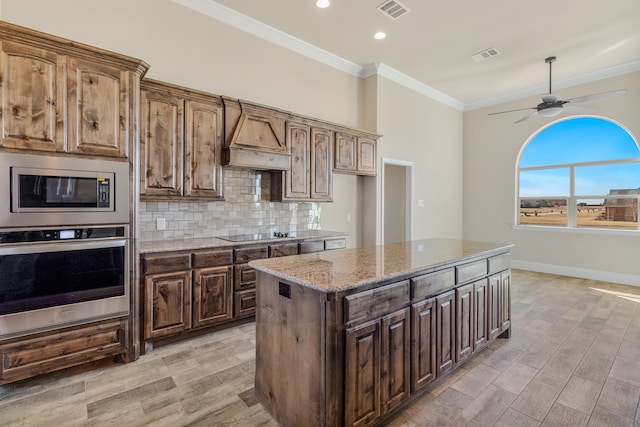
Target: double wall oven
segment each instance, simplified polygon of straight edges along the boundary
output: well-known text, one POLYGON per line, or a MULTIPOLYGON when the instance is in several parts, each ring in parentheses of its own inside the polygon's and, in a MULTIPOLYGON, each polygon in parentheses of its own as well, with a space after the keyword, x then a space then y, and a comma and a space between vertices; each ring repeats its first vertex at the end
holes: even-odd
POLYGON ((0 153, 0 295, 0 339, 8 338, 103 319, 127 315, 129 308, 129 162, 6 153, 0 153))

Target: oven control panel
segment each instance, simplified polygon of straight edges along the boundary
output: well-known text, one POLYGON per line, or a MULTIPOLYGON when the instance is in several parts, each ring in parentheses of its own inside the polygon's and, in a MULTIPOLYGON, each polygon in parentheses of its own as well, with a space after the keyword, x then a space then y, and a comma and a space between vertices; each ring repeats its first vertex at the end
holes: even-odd
POLYGON ((125 227, 122 226, 118 227, 105 227, 83 228, 69 228, 47 229, 34 229, 15 231, 0 231, 0 244, 13 243, 26 243, 46 241, 74 240, 89 239, 100 239, 116 237, 125 237, 125 227))

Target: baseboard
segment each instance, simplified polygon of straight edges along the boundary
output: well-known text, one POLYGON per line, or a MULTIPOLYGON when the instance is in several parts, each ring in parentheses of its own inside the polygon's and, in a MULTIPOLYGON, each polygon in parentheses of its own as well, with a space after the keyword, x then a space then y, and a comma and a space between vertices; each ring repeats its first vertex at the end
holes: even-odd
POLYGON ((640 276, 602 271, 578 268, 549 264, 545 264, 525 261, 511 260, 511 268, 559 275, 616 283, 640 287, 640 276))

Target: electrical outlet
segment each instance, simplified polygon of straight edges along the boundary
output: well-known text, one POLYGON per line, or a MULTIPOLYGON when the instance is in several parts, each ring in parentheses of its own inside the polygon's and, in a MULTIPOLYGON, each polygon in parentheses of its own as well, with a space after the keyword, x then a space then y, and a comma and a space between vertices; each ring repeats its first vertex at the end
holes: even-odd
POLYGON ((166 222, 165 218, 157 218, 157 230, 165 230, 166 228, 166 222))
POLYGON ((418 207, 424 207, 424 201, 423 199, 419 199, 418 202, 418 207))

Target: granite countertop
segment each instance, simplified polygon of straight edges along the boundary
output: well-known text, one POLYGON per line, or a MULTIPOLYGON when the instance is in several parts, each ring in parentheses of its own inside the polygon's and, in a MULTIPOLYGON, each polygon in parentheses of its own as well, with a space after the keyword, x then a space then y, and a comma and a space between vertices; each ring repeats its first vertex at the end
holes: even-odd
POLYGON ((506 252, 514 245, 510 244, 482 242, 452 239, 441 239, 437 238, 358 248, 336 250, 279 258, 275 258, 251 261, 250 266, 283 279, 325 292, 338 292, 422 271, 431 268, 435 268, 484 254, 506 252))
POLYGON ((349 233, 320 230, 310 230, 292 233, 296 236, 288 237, 267 238, 259 240, 239 241, 231 241, 216 237, 204 238, 178 239, 169 239, 161 241, 149 241, 140 243, 140 254, 203 249, 214 249, 218 248, 222 249, 247 245, 265 244, 289 242, 311 239, 318 239, 340 237, 346 237, 349 233))

